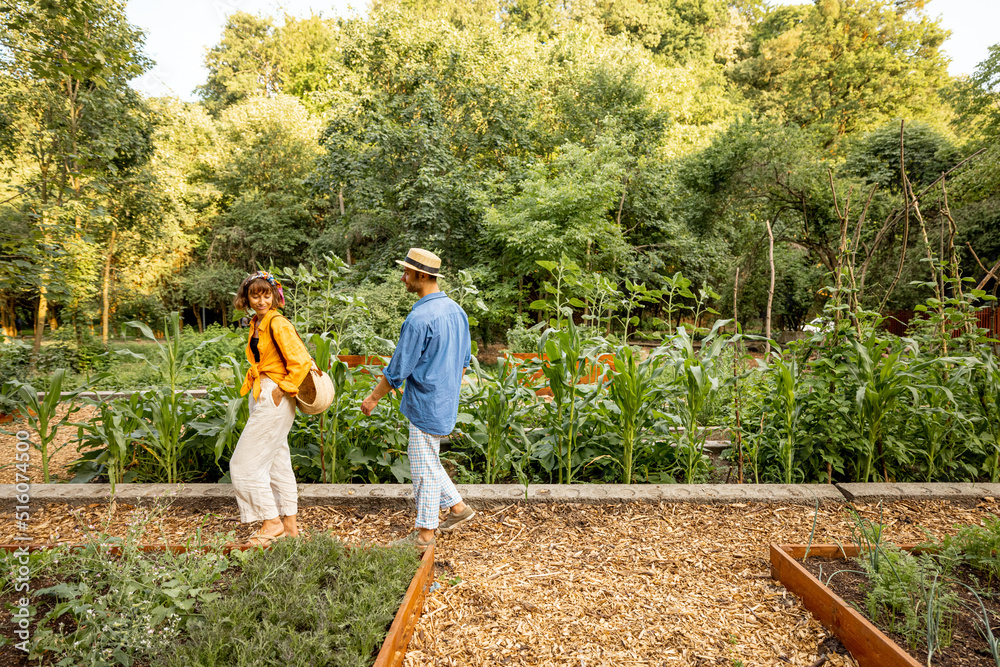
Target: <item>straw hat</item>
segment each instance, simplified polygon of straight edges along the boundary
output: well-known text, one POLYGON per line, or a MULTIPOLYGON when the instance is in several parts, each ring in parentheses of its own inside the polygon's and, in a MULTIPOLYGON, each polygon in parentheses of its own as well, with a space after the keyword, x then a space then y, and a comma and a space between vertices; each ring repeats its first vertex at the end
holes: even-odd
POLYGON ((440 276, 441 259, 436 255, 426 250, 419 248, 410 248, 408 252, 405 260, 395 260, 398 264, 427 274, 433 276, 440 276))
POLYGON ((303 381, 299 384, 296 399, 297 406, 303 413, 312 415, 322 413, 331 406, 335 393, 332 381, 328 374, 321 371, 314 365, 303 381))

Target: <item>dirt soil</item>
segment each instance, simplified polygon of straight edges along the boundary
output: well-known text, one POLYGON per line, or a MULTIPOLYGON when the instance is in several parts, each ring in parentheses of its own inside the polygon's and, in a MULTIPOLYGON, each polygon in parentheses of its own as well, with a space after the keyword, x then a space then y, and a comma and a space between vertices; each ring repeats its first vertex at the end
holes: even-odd
MULTIPOLYGON (((911 647, 903 634, 888 631, 883 618, 873 619, 866 613, 865 592, 871 587, 867 575, 856 572, 862 568, 855 560, 816 558, 807 560, 802 564, 815 576, 820 576, 821 568, 824 583, 831 574, 843 570, 852 570, 838 573, 832 580, 828 587, 866 617, 893 641, 922 664, 927 664, 927 645, 925 640, 911 647)), ((943 667, 995 667, 995 662, 988 650, 985 642, 976 630, 974 619, 967 610, 958 605, 952 623, 950 645, 937 649, 932 658, 932 665, 943 667)), ((978 586, 971 578, 972 571, 967 568, 956 570, 953 576, 966 584, 978 589, 988 609, 996 618, 1000 618, 1000 604, 996 601, 996 587, 985 587, 985 576, 980 573, 978 586)), ((954 591, 963 602, 978 610, 979 604, 967 589, 955 586, 954 591)))
MULTIPOLYGON (((814 507, 744 503, 725 505, 665 504, 551 505, 513 505, 478 508, 479 516, 455 534, 438 538, 436 575, 441 587, 429 595, 406 657, 406 666, 549 665, 580 667, 636 665, 793 665, 808 667, 826 654, 828 667, 856 664, 848 656, 835 653, 836 643, 795 597, 769 578, 768 543, 806 543, 813 523, 814 507)), ((75 542, 94 529, 120 536, 127 524, 145 523, 148 542, 182 542, 199 530, 247 536, 255 526, 239 524, 235 504, 225 513, 206 514, 172 506, 159 512, 120 505, 110 518, 106 503, 79 508, 53 504, 32 514, 29 533, 40 542, 75 542)), ((954 524, 977 522, 997 511, 996 503, 890 502, 882 510, 888 538, 900 542, 923 541, 923 528, 936 535, 954 532, 954 524)), ((300 525, 311 530, 328 530, 346 540, 385 543, 411 530, 414 516, 409 509, 368 513, 343 508, 309 507, 300 509, 300 525)), ((843 506, 830 504, 819 507, 814 542, 848 542, 852 523, 843 506)), ((10 542, 15 533, 8 524, 0 528, 0 542, 10 542)), ((861 515, 878 520, 878 507, 861 505, 861 515)))

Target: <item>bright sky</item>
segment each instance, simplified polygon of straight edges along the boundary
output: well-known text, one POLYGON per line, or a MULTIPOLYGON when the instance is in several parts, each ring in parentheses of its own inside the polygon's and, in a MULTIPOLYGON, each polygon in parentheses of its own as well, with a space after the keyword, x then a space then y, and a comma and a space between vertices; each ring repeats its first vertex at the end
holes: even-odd
MULTIPOLYGON (((136 89, 149 96, 172 95, 190 101, 195 99, 194 88, 205 81, 207 73, 203 66, 205 51, 219 41, 227 15, 239 10, 281 17, 285 13, 301 18, 313 13, 325 16, 348 15, 354 11, 362 13, 367 10, 367 0, 169 0, 128 0, 127 13, 130 21, 146 31, 146 53, 157 63, 150 72, 132 83, 136 89)), ((989 45, 1000 42, 996 28, 1000 23, 1000 0, 931 0, 927 6, 928 14, 941 17, 943 27, 952 31, 952 37, 944 44, 944 50, 952 59, 950 71, 953 75, 970 74, 986 56, 989 45)), ((771 4, 802 4, 802 0, 771 0, 771 4)))

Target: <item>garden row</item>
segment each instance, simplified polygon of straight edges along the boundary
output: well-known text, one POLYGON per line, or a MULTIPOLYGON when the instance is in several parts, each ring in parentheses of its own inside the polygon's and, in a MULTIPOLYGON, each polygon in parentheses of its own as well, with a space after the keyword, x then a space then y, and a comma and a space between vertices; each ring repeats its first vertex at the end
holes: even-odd
POLYGON ((159 519, 160 510, 131 525, 123 539, 93 532, 83 544, 29 550, 17 544, 0 549, 0 602, 15 610, 13 622, 0 633, 0 657, 5 664, 116 665, 298 665, 399 665, 434 569, 432 549, 422 558, 410 547, 349 546, 324 532, 314 532, 308 539, 284 538, 268 549, 231 547, 223 535, 200 534, 185 546, 143 545, 138 541, 151 522, 159 519))
POLYGON ((851 508, 853 531, 850 545, 771 545, 772 576, 803 599, 803 604, 842 640, 862 667, 916 667, 920 665, 948 665, 958 667, 994 667, 1000 664, 1000 638, 993 632, 1000 608, 997 602, 997 586, 1000 575, 1000 518, 989 517, 980 525, 959 526, 956 534, 901 548, 885 538, 886 526, 879 520, 864 518, 851 508))
MULTIPOLYGON (((506 360, 490 371, 475 363, 462 396, 458 426, 444 455, 458 483, 697 482, 706 480, 712 465, 705 452, 705 424, 730 429, 733 443, 728 455, 750 482, 905 481, 997 481, 1000 452, 1000 367, 980 331, 963 328, 957 337, 940 338, 932 318, 910 338, 898 338, 845 319, 757 364, 741 353, 742 336, 723 333, 723 320, 701 335, 700 347, 682 326, 645 357, 631 347, 615 344, 566 318, 540 335, 535 360, 506 360), (552 396, 538 397, 540 387, 552 396)), ((163 343, 157 343, 144 358, 163 380, 162 385, 99 404, 91 420, 78 424, 72 421, 81 388, 62 396, 69 410, 59 411, 62 370, 51 375, 47 397, 40 401, 31 384, 14 382, 19 409, 37 431, 44 481, 49 481, 50 446, 59 429, 76 428, 81 457, 75 465, 76 481, 143 482, 226 481, 227 462, 249 413, 246 399, 238 394, 246 363, 232 356, 212 370, 227 366, 229 381, 210 382, 203 398, 183 394, 180 378, 205 369, 193 365, 210 341, 184 351, 175 315, 163 343)), ((306 337, 320 366, 329 369, 337 394, 331 409, 317 417, 298 416, 288 438, 300 482, 408 482, 406 421, 398 409, 399 396, 391 395, 367 418, 359 409, 378 373, 377 367, 353 368, 336 358, 336 339, 328 333, 306 337)))
MULTIPOLYGON (((733 444, 728 454, 739 482, 998 481, 1000 477, 1000 369, 991 339, 976 319, 992 300, 981 289, 963 289, 964 280, 940 270, 941 282, 903 338, 887 333, 883 316, 860 308, 848 272, 829 288, 831 297, 811 336, 780 348, 759 337, 744 336, 733 320, 717 320, 711 328, 700 328, 715 292, 706 286, 692 292, 691 281, 676 273, 660 291, 629 282, 626 292, 616 295, 614 285, 588 279, 575 262, 537 262, 549 274, 544 297, 531 305, 546 316, 534 328, 512 331, 517 344, 490 370, 475 362, 462 392, 457 426, 443 455, 457 483, 704 482, 714 467, 705 450, 706 426, 729 430, 733 444), (632 313, 645 304, 664 315, 661 345, 645 353, 624 343, 640 320, 632 313), (745 351, 748 341, 767 345, 766 359, 754 360, 745 351), (531 349, 530 359, 515 359, 513 351, 531 349), (691 330, 674 322, 683 315, 689 318, 691 330)), ((196 338, 182 331, 177 312, 165 320, 162 343, 145 323, 131 322, 149 341, 117 351, 115 356, 142 362, 156 383, 148 389, 99 404, 93 417, 84 423, 71 422, 84 386, 60 396, 67 372, 60 368, 45 378, 45 399, 39 399, 34 385, 16 378, 4 385, 5 404, 25 415, 37 432, 44 482, 50 481, 51 445, 59 428, 76 427, 80 459, 74 464, 75 481, 141 482, 226 481, 229 458, 248 417, 248 404, 238 391, 247 370, 238 333, 196 338), (197 383, 206 384, 206 395, 197 398, 179 391, 197 383), (56 418, 61 397, 70 405, 56 418)), ((353 320, 366 318, 367 306, 343 288, 345 266, 324 272, 315 267, 283 270, 290 282, 291 319, 304 335, 318 365, 330 373, 337 393, 332 407, 317 417, 298 416, 288 437, 299 481, 326 483, 408 481, 407 425, 393 393, 367 418, 359 408, 379 373, 377 364, 359 369, 339 360, 353 320)), ((472 313, 483 306, 469 277, 463 273, 449 294, 472 313)), ((114 367, 106 354, 92 368, 114 367)), ((90 380, 98 384, 108 375, 99 373, 90 380)))

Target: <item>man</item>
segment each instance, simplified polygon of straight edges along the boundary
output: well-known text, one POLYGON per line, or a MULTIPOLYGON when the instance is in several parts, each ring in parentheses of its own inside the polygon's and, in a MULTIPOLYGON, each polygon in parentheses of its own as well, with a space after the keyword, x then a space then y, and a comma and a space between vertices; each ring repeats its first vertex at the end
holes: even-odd
POLYGON ((447 534, 475 516, 475 512, 464 503, 439 460, 440 437, 452 433, 457 418, 461 381, 471 361, 471 339, 467 317, 462 308, 439 289, 437 282, 441 264, 440 258, 424 249, 410 248, 405 260, 395 260, 405 268, 401 278, 408 291, 420 297, 405 320, 400 333, 400 339, 391 360, 378 384, 361 405, 362 412, 368 417, 381 398, 392 389, 397 389, 405 383, 400 409, 410 422, 408 451, 417 509, 416 530, 402 541, 414 543, 421 552, 434 544, 435 528, 447 534), (450 509, 447 519, 439 525, 439 510, 450 509))

